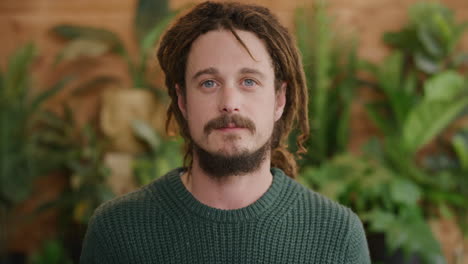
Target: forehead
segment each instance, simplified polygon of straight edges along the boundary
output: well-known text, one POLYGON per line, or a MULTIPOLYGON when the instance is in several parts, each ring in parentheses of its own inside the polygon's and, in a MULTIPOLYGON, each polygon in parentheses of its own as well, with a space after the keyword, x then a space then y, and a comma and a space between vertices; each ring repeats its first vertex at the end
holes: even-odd
POLYGON ((257 37, 253 32, 238 30, 235 31, 239 37, 249 50, 242 46, 241 42, 237 40, 233 33, 227 30, 215 30, 206 33, 198 37, 193 43, 190 50, 187 62, 186 78, 195 72, 203 69, 212 67, 222 71, 238 70, 247 67, 257 69, 267 74, 273 73, 273 69, 270 56, 263 41, 257 37), (251 55, 247 52, 250 51, 251 55))

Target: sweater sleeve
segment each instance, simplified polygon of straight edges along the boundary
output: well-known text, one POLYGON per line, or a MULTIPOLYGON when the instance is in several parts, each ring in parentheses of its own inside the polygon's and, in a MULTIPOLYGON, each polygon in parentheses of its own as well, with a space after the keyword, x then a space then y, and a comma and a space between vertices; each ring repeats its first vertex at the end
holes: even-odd
POLYGON ((84 240, 81 254, 80 259, 80 264, 85 264, 112 263, 108 258, 108 252, 106 249, 106 242, 103 238, 103 229, 99 228, 98 220, 95 213, 91 218, 89 222, 87 231, 84 240))
POLYGON ((371 264, 368 246, 363 226, 359 218, 355 213, 351 213, 350 218, 350 227, 347 239, 348 244, 347 247, 347 252, 346 263, 353 264, 371 264))

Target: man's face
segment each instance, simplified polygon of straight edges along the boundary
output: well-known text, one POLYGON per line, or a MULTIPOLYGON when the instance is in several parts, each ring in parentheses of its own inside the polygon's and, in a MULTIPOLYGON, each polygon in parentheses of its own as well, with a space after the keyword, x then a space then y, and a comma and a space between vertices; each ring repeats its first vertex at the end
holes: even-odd
POLYGON ((275 121, 279 120, 283 112, 285 101, 285 84, 281 87, 280 92, 275 92, 275 80, 274 71, 270 57, 263 42, 251 32, 236 30, 236 32, 243 41, 255 59, 251 57, 247 51, 229 30, 215 30, 202 35, 193 42, 187 61, 187 67, 185 76, 186 94, 185 101, 179 89, 179 107, 187 120, 192 140, 201 148, 210 153, 227 157, 255 151, 266 144, 271 137, 275 121))

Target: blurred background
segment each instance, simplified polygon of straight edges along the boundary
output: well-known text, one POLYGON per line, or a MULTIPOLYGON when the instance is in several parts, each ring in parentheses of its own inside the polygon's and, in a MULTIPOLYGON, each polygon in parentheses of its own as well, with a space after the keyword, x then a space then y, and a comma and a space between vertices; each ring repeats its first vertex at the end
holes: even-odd
MULTIPOLYGON (((301 166, 299 181, 310 188, 352 208, 364 222, 373 263, 468 263, 468 0, 447 0, 435 2, 410 0, 308 0, 296 1, 240 1, 269 7, 293 33, 302 54, 310 92, 311 139, 306 143, 309 151, 299 162, 301 166)), ((108 199, 124 194, 152 181, 182 163, 182 141, 174 133, 167 135, 164 130, 168 97, 165 92, 163 76, 155 58, 155 48, 160 35, 173 19, 200 1, 172 0, 97 0, 63 1, 41 0, 1 0, 0 5, 0 169, 0 263, 78 263, 87 223, 95 208, 108 199)), ((290 148, 296 150, 292 140, 290 148)))

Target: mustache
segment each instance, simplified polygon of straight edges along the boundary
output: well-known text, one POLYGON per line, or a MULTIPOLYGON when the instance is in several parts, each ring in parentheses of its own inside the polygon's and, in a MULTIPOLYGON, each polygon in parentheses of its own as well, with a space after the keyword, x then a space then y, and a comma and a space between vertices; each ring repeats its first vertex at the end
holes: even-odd
POLYGON ((217 129, 225 128, 229 126, 229 124, 234 124, 236 128, 237 127, 242 128, 247 128, 251 133, 255 133, 256 129, 254 122, 249 119, 245 117, 243 117, 237 114, 232 115, 224 114, 210 121, 205 125, 204 130, 205 134, 209 134, 212 130, 217 129))

